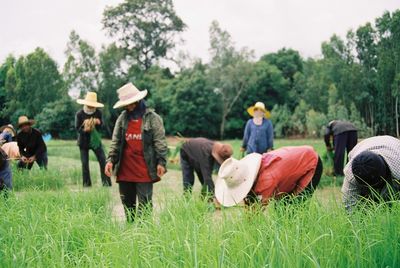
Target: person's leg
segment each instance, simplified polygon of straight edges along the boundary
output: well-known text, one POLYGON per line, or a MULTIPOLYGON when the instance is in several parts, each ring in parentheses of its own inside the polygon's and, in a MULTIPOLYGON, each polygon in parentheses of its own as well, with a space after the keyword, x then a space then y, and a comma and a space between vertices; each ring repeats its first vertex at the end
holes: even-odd
POLYGON ((12 172, 8 162, 7 162, 0 172, 0 194, 1 192, 6 199, 8 195, 8 191, 12 191, 12 172))
POLYGON ((181 171, 182 169, 183 187, 184 193, 191 193, 194 183, 194 170, 193 168, 187 159, 182 155, 182 150, 181 152, 180 159, 181 171))
POLYGON ((138 207, 137 216, 141 216, 146 212, 151 213, 152 209, 152 203, 153 187, 153 183, 151 182, 149 183, 136 183, 136 188, 138 199, 138 207))
POLYGON ((82 168, 83 184, 84 187, 88 187, 91 186, 91 182, 89 166, 89 150, 87 149, 80 148, 80 152, 82 168))
POLYGON ((111 186, 111 179, 105 174, 105 170, 106 160, 104 151, 102 147, 100 146, 98 149, 94 150, 94 152, 96 156, 99 163, 101 177, 103 186, 111 186))
POLYGON ((334 161, 334 169, 335 175, 343 176, 344 158, 346 145, 347 143, 347 133, 345 132, 334 136, 334 148, 335 152, 334 161))
POLYGON ((47 152, 42 153, 44 154, 39 155, 36 157, 36 161, 38 165, 41 169, 43 169, 47 170, 48 160, 47 152))
POLYGON ((348 155, 353 148, 357 145, 358 139, 358 135, 357 131, 350 131, 352 132, 348 132, 347 142, 346 147, 347 152, 346 155, 346 164, 348 161, 348 155))
POLYGON ((128 222, 133 222, 135 217, 136 211, 136 197, 137 193, 136 188, 136 183, 132 182, 120 182, 118 183, 119 187, 119 190, 121 201, 124 207, 125 214, 128 222))

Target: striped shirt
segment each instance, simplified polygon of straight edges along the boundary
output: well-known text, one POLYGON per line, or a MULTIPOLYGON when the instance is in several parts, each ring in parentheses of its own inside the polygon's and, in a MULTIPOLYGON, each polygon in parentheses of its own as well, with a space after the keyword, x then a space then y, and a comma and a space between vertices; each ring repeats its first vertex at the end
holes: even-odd
MULTIPOLYGON (((391 136, 376 136, 364 140, 357 144, 349 154, 349 161, 344 169, 345 179, 342 187, 343 201, 347 210, 350 210, 364 194, 367 188, 357 182, 352 172, 352 161, 356 156, 365 151, 371 151, 383 157, 390 169, 393 180, 393 190, 396 192, 400 192, 400 140, 391 136)), ((380 191, 381 197, 384 194, 388 195, 388 190, 386 186, 380 191)))

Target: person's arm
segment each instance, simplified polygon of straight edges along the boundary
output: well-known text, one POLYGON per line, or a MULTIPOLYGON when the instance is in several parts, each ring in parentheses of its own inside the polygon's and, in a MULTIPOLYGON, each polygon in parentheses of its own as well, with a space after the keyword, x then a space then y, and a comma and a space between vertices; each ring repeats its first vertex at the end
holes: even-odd
POLYGON ((118 118, 115 124, 112 136, 112 138, 109 150, 107 161, 113 164, 117 163, 119 159, 120 147, 122 141, 121 140, 121 132, 123 117, 122 113, 118 118))
POLYGON ((312 178, 314 173, 315 173, 316 167, 306 171, 306 173, 297 181, 295 189, 293 190, 293 194, 297 195, 298 194, 304 190, 308 185, 310 182, 309 178, 312 178))
POLYGON ((36 142, 35 147, 35 151, 34 155, 36 158, 41 155, 45 152, 46 152, 47 148, 42 136, 41 132, 33 129, 35 137, 36 142))
POLYGON ((20 156, 22 157, 26 157, 26 154, 24 150, 25 148, 25 142, 22 137, 21 132, 18 136, 17 134, 17 143, 19 150, 20 156))
POLYGON ((213 195, 214 193, 214 183, 212 177, 212 172, 213 166, 210 162, 208 157, 207 156, 203 156, 201 160, 199 160, 200 165, 200 169, 204 182, 208 189, 213 195))
POLYGON ((272 122, 269 119, 267 122, 267 151, 273 150, 273 145, 274 135, 272 122))
POLYGON ((341 191, 342 191, 343 197, 343 202, 347 211, 350 212, 352 211, 353 207, 355 207, 360 198, 360 194, 361 194, 360 188, 352 174, 346 174, 341 191))
POLYGON ((96 119, 100 120, 99 121, 98 125, 97 123, 96 125, 96 129, 99 131, 103 125, 103 121, 102 112, 98 109, 97 108, 96 115, 96 119))
POLYGON ((250 136, 251 128, 250 123, 250 119, 246 124, 244 132, 242 147, 243 149, 247 149, 247 144, 250 136))
POLYGON ((332 130, 331 129, 329 126, 327 126, 325 132, 324 138, 325 144, 328 149, 331 149, 332 148, 331 143, 332 130))
POLYGON ((167 156, 168 154, 168 148, 166 139, 165 134, 165 130, 162 119, 159 115, 155 114, 154 113, 152 119, 151 123, 153 132, 153 142, 154 148, 156 153, 157 165, 164 167, 166 173, 167 156))

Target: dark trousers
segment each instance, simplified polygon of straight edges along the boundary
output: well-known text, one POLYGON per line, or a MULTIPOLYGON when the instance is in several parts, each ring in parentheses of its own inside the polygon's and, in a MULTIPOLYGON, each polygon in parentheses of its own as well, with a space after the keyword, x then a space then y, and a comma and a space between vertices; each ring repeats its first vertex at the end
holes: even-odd
MULTIPOLYGON (((47 169, 48 161, 47 151, 39 155, 36 155, 36 161, 35 161, 41 169, 47 169)), ((21 160, 19 160, 17 165, 18 169, 28 169, 30 170, 33 166, 34 163, 25 163, 21 160)))
MULTIPOLYGON (((89 149, 80 148, 80 152, 82 167, 83 182, 83 186, 88 187, 92 185, 91 181, 89 165, 89 149)), ((111 186, 111 179, 107 176, 104 174, 105 170, 106 160, 104 152, 102 147, 100 147, 94 150, 93 150, 99 163, 101 178, 103 186, 111 186)))
POLYGON ((350 151, 357 145, 358 138, 357 133, 357 131, 348 131, 350 132, 345 132, 334 136, 334 149, 335 153, 334 160, 334 169, 335 175, 343 176, 344 159, 345 153, 346 155, 346 163, 348 161, 347 156, 350 151), (347 151, 347 155, 346 153, 346 149, 347 151))
POLYGON ((121 200, 124 207, 125 214, 128 222, 132 222, 136 217, 144 215, 143 214, 145 210, 151 212, 152 206, 153 183, 126 182, 118 182, 119 186, 119 191, 121 200))
POLYGON ((202 186, 202 195, 206 195, 208 193, 213 193, 214 191, 214 184, 212 180, 210 182, 209 180, 205 181, 201 172, 202 171, 195 170, 181 150, 180 161, 180 163, 182 172, 183 182, 183 187, 184 193, 191 193, 194 185, 195 179, 194 174, 195 172, 202 186))

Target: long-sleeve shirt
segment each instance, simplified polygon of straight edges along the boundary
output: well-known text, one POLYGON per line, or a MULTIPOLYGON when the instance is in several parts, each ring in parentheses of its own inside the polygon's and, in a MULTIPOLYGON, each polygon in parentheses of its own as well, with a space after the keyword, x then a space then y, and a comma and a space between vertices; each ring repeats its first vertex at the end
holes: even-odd
POLYGON ((204 138, 192 138, 187 141, 182 145, 181 152, 186 158, 195 171, 201 174, 205 183, 209 186, 209 190, 214 190, 214 185, 212 179, 212 173, 214 165, 216 161, 212 155, 213 146, 215 142, 211 140, 204 138))
POLYGON ((288 193, 297 194, 304 190, 310 182, 315 173, 318 162, 318 155, 311 146, 297 146, 295 147, 285 147, 263 154, 261 166, 256 183, 253 187, 253 191, 258 195, 262 195, 262 201, 265 202, 272 198, 278 198, 288 193))
POLYGON ((331 147, 331 137, 334 136, 341 134, 345 132, 353 131, 357 131, 357 129, 352 123, 345 121, 335 120, 330 122, 326 128, 324 138, 325 143, 327 147, 331 147))
POLYGON ((264 153, 273 148, 273 141, 274 137, 273 128, 272 124, 270 120, 264 118, 261 125, 256 125, 253 120, 254 119, 249 119, 247 123, 245 128, 242 147, 246 149, 247 153, 264 153))
POLYGON ((86 119, 95 118, 100 120, 100 124, 95 126, 97 127, 96 128, 99 132, 103 122, 102 119, 102 114, 100 110, 98 109, 92 114, 86 114, 83 109, 76 113, 75 120, 75 127, 78 132, 78 146, 81 148, 88 149, 90 146, 90 133, 84 131, 83 128, 83 123, 86 119))
MULTIPOLYGON (((352 172, 352 163, 354 158, 361 153, 365 151, 371 151, 383 157, 389 167, 393 179, 392 190, 396 192, 400 192, 400 140, 391 136, 376 136, 363 140, 353 148, 349 155, 349 161, 344 170, 345 177, 342 188, 343 197, 343 201, 347 210, 350 211, 353 206, 355 206, 361 197, 367 197, 370 193, 368 187, 358 183, 352 172)), ((388 193, 387 185, 383 187, 384 188, 377 191, 383 198, 387 198, 381 195, 388 193)))
POLYGON ((32 127, 30 132, 24 132, 20 131, 17 135, 17 142, 21 156, 30 157, 34 156, 38 156, 46 152, 47 152, 47 148, 42 136, 41 132, 37 129, 33 128, 32 127))

